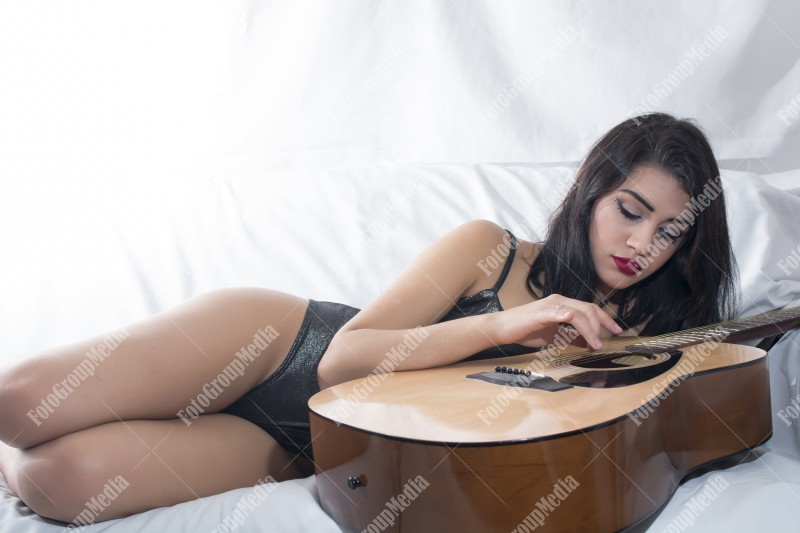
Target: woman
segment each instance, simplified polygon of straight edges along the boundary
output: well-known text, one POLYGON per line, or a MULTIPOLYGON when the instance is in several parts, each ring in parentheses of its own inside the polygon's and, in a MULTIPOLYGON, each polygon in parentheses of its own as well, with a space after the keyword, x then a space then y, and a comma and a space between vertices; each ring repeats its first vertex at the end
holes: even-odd
POLYGON ((598 350, 611 335, 653 335, 728 319, 733 313, 734 266, 721 191, 706 203, 694 200, 718 183, 719 172, 707 139, 692 123, 663 114, 650 114, 625 121, 608 132, 593 146, 578 172, 576 182, 553 217, 545 243, 518 242, 512 234, 490 221, 476 220, 457 227, 424 250, 381 295, 362 310, 336 303, 315 301, 268 289, 239 288, 210 291, 126 328, 119 344, 57 408, 43 413, 35 407, 104 340, 100 337, 50 349, 5 370, 0 377, 0 440, 0 466, 12 490, 38 514, 69 523, 110 480, 124 478, 124 489, 95 519, 106 520, 250 485, 266 478, 279 481, 313 474, 306 402, 319 389, 369 374, 412 329, 425 328, 424 340, 394 368, 399 371, 447 365, 462 360, 524 353, 550 343, 562 325, 574 328, 583 346, 598 350), (507 255, 501 268, 486 268, 491 253, 507 255))

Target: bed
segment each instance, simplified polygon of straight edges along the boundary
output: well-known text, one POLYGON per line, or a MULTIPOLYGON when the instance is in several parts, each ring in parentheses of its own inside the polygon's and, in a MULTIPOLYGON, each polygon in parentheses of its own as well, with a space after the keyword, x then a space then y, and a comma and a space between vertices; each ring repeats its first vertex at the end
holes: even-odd
MULTIPOLYGON (((138 320, 201 292, 227 286, 260 286, 361 307, 375 297, 423 246, 464 221, 479 218, 493 220, 527 241, 542 238, 548 215, 565 194, 582 155, 609 127, 639 111, 661 110, 696 119, 709 135, 721 168, 741 285, 741 317, 800 304, 800 25, 800 5, 756 0, 734 3, 647 5, 581 1, 563 5, 517 3, 413 2, 399 4, 210 2, 0 5, 0 51, 4 83, 0 84, 0 249, 5 251, 0 286, 0 363, 138 320)), ((800 400, 800 333, 787 331, 769 351, 774 436, 752 453, 686 481, 643 528, 648 531, 794 531, 800 490, 800 425, 788 409, 800 400), (725 491, 700 508, 696 498, 716 475, 725 478, 725 491)), ((255 486, 86 527, 86 531, 347 531, 322 510, 313 477, 279 483, 263 499, 255 486)), ((0 480, 0 532, 44 533, 63 529, 63 524, 35 516, 0 480)))

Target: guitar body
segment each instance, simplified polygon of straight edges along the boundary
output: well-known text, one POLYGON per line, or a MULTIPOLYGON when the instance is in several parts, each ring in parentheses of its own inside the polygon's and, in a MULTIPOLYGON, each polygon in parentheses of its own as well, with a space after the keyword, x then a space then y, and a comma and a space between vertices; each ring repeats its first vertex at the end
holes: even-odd
MULTIPOLYGON (((620 531, 643 521, 667 501, 685 475, 691 470, 764 443, 772 434, 768 368, 764 350, 731 344, 700 344, 683 348, 671 361, 655 358, 605 360, 581 356, 544 358, 535 353, 499 359, 466 362, 433 369, 374 375, 325 389, 309 400, 317 485, 322 507, 339 522, 361 531, 457 531, 461 533, 496 531, 620 531), (551 391, 475 379, 478 375, 496 376, 495 365, 534 371, 552 381, 576 383, 573 387, 551 391), (641 366, 668 370, 654 376, 632 367, 641 366), (629 377, 613 380, 616 371, 629 377), (602 379, 586 378, 595 371, 602 379)), ((577 354, 580 350, 569 347, 563 354, 577 354)))

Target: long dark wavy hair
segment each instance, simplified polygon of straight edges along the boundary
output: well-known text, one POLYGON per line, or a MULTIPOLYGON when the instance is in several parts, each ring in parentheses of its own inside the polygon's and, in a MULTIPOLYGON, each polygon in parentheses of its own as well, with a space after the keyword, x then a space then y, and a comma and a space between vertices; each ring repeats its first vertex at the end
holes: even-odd
MULTIPOLYGON (((579 169, 574 183, 563 202, 550 219, 547 237, 526 278, 528 289, 538 299, 555 293, 583 301, 594 302, 599 279, 592 260, 589 243, 590 226, 596 200, 620 186, 637 165, 653 165, 671 174, 691 198, 697 198, 707 185, 719 179, 719 170, 710 145, 702 131, 687 119, 679 119, 665 113, 651 113, 629 119, 614 127, 593 145, 579 169)), ((737 309, 736 294, 738 275, 730 241, 723 193, 697 212, 688 234, 670 260, 652 275, 614 295, 612 302, 618 304, 618 324, 626 330, 646 323, 639 335, 652 336, 728 320, 734 317, 737 309)))

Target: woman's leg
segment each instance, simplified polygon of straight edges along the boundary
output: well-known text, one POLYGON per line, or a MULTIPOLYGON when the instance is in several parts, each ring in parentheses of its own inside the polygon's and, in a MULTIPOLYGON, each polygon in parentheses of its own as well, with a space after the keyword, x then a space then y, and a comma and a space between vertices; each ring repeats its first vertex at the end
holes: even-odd
POLYGON ((76 431, 119 420, 182 418, 190 423, 196 415, 217 413, 269 376, 282 362, 298 331, 307 306, 307 300, 282 292, 260 288, 227 288, 200 294, 178 305, 116 331, 78 342, 48 349, 0 373, 0 440, 18 448, 29 448, 76 431))
POLYGON ((281 481, 303 476, 289 454, 266 433, 246 420, 227 414, 200 415, 189 427, 180 420, 136 420, 111 422, 63 436, 29 449, 22 450, 6 447, 1 455, 9 487, 37 514, 60 521, 97 522, 183 502, 266 481, 281 481))

